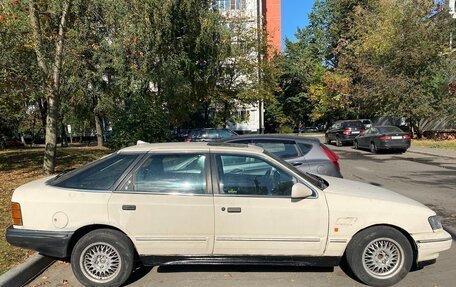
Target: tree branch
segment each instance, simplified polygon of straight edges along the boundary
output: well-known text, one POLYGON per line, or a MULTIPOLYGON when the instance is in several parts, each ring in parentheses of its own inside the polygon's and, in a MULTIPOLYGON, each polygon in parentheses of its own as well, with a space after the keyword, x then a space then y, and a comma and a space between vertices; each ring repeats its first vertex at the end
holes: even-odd
POLYGON ((30 13, 30 17, 32 29, 33 39, 34 45, 34 49, 37 57, 38 65, 44 73, 46 78, 49 77, 49 71, 45 59, 44 55, 42 52, 43 45, 41 39, 42 35, 41 26, 37 9, 37 5, 35 1, 31 0, 29 3, 30 13))
POLYGON ((63 52, 63 47, 64 33, 66 25, 67 16, 71 5, 71 0, 68 0, 65 4, 62 13, 59 25, 59 29, 58 36, 56 42, 56 47, 53 68, 53 77, 54 91, 58 91, 60 80, 60 76, 63 52))

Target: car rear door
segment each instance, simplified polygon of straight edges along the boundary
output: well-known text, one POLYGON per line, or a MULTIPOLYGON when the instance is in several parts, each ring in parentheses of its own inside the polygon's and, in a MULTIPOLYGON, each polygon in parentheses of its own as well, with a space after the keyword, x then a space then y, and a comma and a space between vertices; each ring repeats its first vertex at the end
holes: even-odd
POLYGON ((214 224, 214 215, 212 189, 208 153, 204 150, 177 153, 171 152, 150 153, 141 163, 137 165, 111 197, 108 206, 109 217, 111 224, 126 232, 132 240, 140 256, 155 255, 173 255, 177 254, 194 255, 211 255, 213 250, 214 224))
POLYGON ((314 191, 314 196, 300 200, 291 200, 291 188, 298 180, 296 176, 287 172, 285 168, 270 162, 266 158, 240 154, 216 153, 211 155, 212 163, 217 167, 213 169, 213 188, 217 191, 214 195, 215 229, 214 255, 278 255, 313 256, 322 255, 326 245, 328 226, 328 211, 324 197, 314 191))

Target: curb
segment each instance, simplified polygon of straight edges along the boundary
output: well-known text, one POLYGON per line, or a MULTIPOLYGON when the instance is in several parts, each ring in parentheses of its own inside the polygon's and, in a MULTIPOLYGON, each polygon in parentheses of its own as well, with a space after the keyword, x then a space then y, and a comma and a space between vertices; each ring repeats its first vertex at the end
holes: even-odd
POLYGON ((451 227, 447 226, 443 226, 443 229, 449 233, 450 233, 450 234, 454 241, 455 239, 456 241, 456 228, 451 227))
POLYGON ((455 156, 440 154, 432 153, 421 151, 417 151, 410 149, 408 149, 407 152, 426 155, 432 156, 443 157, 452 159, 456 159, 456 157, 455 156))
POLYGON ((5 287, 19 287, 24 286, 28 283, 34 279, 56 261, 54 258, 43 256, 37 253, 28 259, 23 263, 13 268, 0 276, 0 286, 5 287))

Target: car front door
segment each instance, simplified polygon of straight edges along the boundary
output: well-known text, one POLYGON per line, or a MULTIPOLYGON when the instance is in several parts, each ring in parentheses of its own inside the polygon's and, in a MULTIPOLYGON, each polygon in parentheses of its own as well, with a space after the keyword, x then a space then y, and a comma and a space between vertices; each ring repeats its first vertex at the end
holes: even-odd
POLYGON ((120 187, 112 195, 108 205, 109 216, 111 224, 126 232, 133 241, 139 254, 143 256, 152 255, 173 255, 177 254, 194 255, 211 255, 213 250, 214 220, 213 198, 209 170, 209 159, 206 151, 193 151, 185 153, 151 153, 128 175, 120 187))
POLYGON ((324 197, 314 190, 314 196, 305 199, 297 200, 291 198, 291 189, 294 183, 298 182, 297 177, 288 171, 284 167, 258 156, 235 154, 213 154, 212 161, 216 168, 213 169, 213 186, 216 191, 214 195, 215 229, 214 255, 281 255, 314 256, 322 255, 326 244, 328 228, 328 211, 324 197))

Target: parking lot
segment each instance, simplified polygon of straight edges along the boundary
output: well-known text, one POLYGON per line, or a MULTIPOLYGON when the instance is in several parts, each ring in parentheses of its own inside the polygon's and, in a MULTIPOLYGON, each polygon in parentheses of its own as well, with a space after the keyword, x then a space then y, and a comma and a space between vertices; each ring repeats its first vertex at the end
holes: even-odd
MULTIPOLYGON (((350 146, 338 147, 330 146, 341 158, 340 162, 343 175, 346 179, 361 181, 393 190, 415 199, 431 207, 441 215, 446 226, 456 227, 456 188, 456 160, 442 157, 437 157, 407 152, 403 154, 372 154, 366 151, 353 150, 350 146)), ((159 267, 137 269, 127 286, 253 286, 364 286, 348 276, 341 268, 314 268, 239 266, 165 266, 159 267)), ((454 286, 455 272, 454 258, 456 258, 456 245, 451 250, 443 253, 435 264, 411 273, 396 286, 427 286, 431 287, 442 286, 454 286)), ((65 262, 56 262, 53 266, 28 286, 80 286, 72 274, 69 264, 65 262)), ((385 206, 385 212, 388 212, 388 206, 385 206)))

